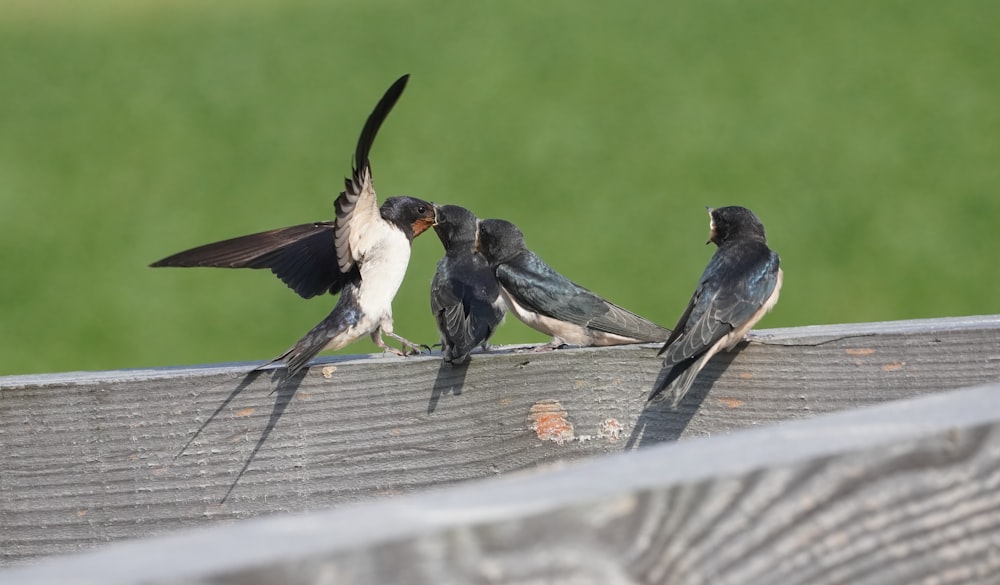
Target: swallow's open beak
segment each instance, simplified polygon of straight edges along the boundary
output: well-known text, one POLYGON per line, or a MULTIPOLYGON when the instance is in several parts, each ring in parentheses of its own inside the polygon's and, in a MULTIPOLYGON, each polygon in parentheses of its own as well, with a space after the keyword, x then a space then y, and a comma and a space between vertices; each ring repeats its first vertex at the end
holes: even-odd
POLYGON ((434 212, 434 220, 432 226, 437 226, 439 223, 438 213, 440 209, 438 205, 434 204, 432 204, 434 212))

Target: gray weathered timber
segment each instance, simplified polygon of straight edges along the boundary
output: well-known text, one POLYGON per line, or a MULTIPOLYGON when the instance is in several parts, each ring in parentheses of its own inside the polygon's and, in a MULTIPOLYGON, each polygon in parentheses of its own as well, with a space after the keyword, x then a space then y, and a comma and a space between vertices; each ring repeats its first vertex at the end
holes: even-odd
POLYGON ((0 579, 27 585, 68 581, 89 584, 176 583, 509 584, 519 583, 614 584, 652 583, 772 585, 881 585, 998 583, 1000 568, 1000 383, 714 437, 655 446, 635 452, 612 454, 557 470, 551 469, 474 482, 437 491, 310 513, 247 520, 231 525, 120 544, 79 556, 46 560, 37 567, 0 571, 0 579))
POLYGON ((757 340, 710 362, 678 411, 644 401, 660 369, 655 346, 565 350, 543 354, 501 351, 488 355, 475 354, 467 370, 444 369, 436 357, 355 356, 325 359, 298 378, 279 385, 280 370, 247 375, 251 364, 144 370, 2 377, 0 388, 0 564, 86 549, 100 543, 258 515, 306 510, 386 496, 685 437, 721 435, 738 429, 966 386, 1000 379, 1000 316, 810 327, 754 332, 757 340))

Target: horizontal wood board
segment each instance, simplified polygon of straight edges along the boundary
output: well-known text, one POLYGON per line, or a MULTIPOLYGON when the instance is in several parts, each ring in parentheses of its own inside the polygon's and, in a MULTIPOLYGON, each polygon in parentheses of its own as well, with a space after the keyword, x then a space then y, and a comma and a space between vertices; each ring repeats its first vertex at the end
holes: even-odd
POLYGON ((0 581, 34 584, 60 582, 113 584, 160 583, 526 584, 531 583, 596 584, 829 584, 996 583, 1000 569, 1000 383, 703 439, 656 445, 636 452, 612 454, 567 466, 466 483, 441 490, 309 513, 252 519, 168 536, 117 544, 92 553, 43 561, 38 567, 0 571, 0 581))
POLYGON ((740 429, 1000 380, 1000 316, 760 330, 754 341, 712 361, 678 410, 644 401, 661 368, 654 346, 571 349, 547 353, 517 352, 507 348, 474 357, 467 369, 449 369, 435 356, 403 358, 376 355, 324 358, 298 378, 283 382, 281 369, 248 376, 249 364, 2 377, 0 385, 0 564, 87 549, 102 543, 265 514, 302 511, 389 496, 690 437, 716 437, 740 429))

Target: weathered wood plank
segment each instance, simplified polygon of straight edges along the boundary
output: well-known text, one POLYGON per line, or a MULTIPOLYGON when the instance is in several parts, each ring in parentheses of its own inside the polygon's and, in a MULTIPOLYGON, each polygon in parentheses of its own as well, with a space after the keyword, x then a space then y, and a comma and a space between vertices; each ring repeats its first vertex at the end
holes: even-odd
POLYGON ((271 372, 247 377, 248 365, 0 377, 0 564, 83 549, 104 542, 262 514, 305 510, 388 495, 689 436, 717 435, 742 428, 1000 379, 1000 315, 892 323, 827 326, 757 332, 760 340, 712 361, 678 411, 643 403, 660 369, 653 346, 568 350, 545 354, 501 352, 475 356, 467 370, 446 370, 435 357, 407 358, 360 356, 328 359, 293 382, 278 385, 271 372))
POLYGON ((233 525, 120 544, 80 556, 48 560, 37 567, 0 571, 0 580, 27 584, 51 583, 69 576, 76 583, 252 583, 437 584, 523 583, 614 584, 654 583, 827 584, 997 583, 1000 564, 1000 383, 710 438, 655 446, 633 453, 609 455, 565 468, 468 483, 443 490, 301 515, 253 519, 233 525))

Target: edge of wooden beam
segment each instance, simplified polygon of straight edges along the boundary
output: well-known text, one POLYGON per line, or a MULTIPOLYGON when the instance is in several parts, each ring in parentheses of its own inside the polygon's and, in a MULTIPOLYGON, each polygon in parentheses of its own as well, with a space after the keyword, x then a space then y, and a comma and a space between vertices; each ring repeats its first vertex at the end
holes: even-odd
MULTIPOLYGON (((755 330, 750 333, 752 342, 777 345, 817 345, 840 339, 877 335, 932 334, 936 332, 991 328, 1000 329, 1000 315, 979 315, 878 322, 819 325, 755 330)), ((0 389, 104 383, 172 378, 182 379, 225 374, 242 374, 266 362, 233 362, 226 363, 94 371, 77 371, 52 373, 0 376, 0 389)), ((389 363, 407 360, 415 361, 440 360, 440 352, 404 358, 385 354, 363 354, 321 357, 313 361, 312 370, 329 364, 367 363, 389 363)), ((510 345, 492 349, 491 353, 508 353, 525 345, 510 345)), ((589 347, 576 349, 572 351, 597 352, 610 351, 614 348, 589 347)), ((659 344, 643 344, 636 347, 659 347, 659 344)))

